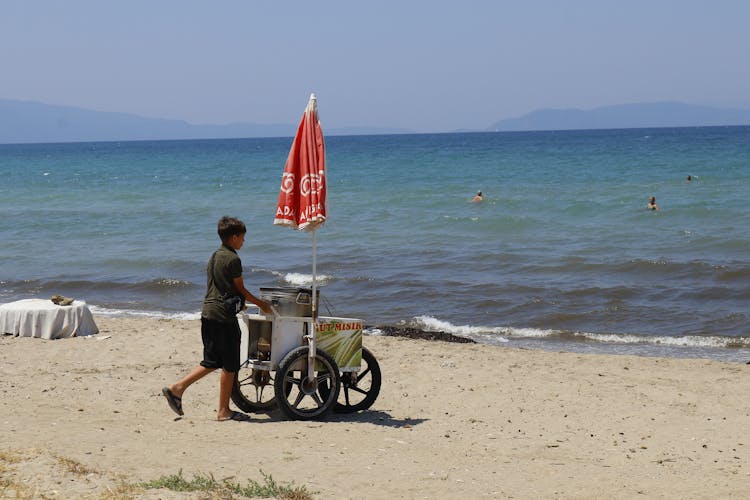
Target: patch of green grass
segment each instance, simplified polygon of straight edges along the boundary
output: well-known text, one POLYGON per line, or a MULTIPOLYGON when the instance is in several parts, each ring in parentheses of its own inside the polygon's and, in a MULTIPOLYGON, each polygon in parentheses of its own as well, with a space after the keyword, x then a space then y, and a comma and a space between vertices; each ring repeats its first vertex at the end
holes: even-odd
POLYGON ((194 475, 190 481, 185 478, 180 470, 178 474, 168 475, 146 483, 141 483, 137 486, 147 489, 157 489, 162 488, 182 492, 202 491, 222 496, 229 495, 231 499, 233 495, 250 498, 277 498, 287 500, 312 500, 312 495, 304 486, 284 485, 277 483, 271 476, 259 471, 263 477, 263 483, 251 480, 244 486, 226 479, 218 481, 211 475, 194 475))

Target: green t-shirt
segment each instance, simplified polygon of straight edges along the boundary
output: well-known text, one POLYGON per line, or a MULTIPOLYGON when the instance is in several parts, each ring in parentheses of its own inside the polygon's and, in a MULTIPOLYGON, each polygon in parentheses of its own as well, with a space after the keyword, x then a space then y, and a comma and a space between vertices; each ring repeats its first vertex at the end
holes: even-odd
POLYGON ((202 317, 210 320, 228 323, 236 321, 235 315, 229 314, 226 310, 221 296, 223 292, 230 292, 239 294, 234 287, 233 280, 242 275, 242 267, 241 260, 235 250, 223 244, 213 255, 207 267, 207 288, 202 310, 202 317))

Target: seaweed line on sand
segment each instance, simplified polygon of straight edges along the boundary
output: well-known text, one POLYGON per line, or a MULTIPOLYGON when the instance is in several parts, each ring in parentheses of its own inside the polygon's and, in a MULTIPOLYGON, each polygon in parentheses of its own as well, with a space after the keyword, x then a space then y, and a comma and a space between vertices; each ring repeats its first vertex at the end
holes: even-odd
POLYGON ((377 326, 376 328, 381 331, 383 336, 394 336, 433 341, 440 341, 458 343, 477 343, 472 339, 455 335, 450 333, 439 331, 427 331, 412 327, 394 326, 377 326))

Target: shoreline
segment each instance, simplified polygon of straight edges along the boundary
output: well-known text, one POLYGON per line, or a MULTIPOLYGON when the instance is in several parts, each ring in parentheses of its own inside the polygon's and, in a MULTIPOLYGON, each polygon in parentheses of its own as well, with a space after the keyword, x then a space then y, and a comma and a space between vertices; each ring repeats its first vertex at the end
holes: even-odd
MULTIPOLYGON (((656 337, 629 333, 590 333, 551 329, 492 326, 488 327, 467 325, 459 326, 430 317, 432 324, 414 324, 414 320, 378 325, 367 324, 365 328, 373 336, 381 335, 463 342, 475 342, 479 344, 540 350, 555 352, 560 351, 609 355, 629 355, 683 359, 703 359, 744 364, 750 362, 750 337, 744 336, 731 337, 686 335, 673 337, 667 336, 656 337)), ((94 307, 92 311, 96 317, 117 318, 144 318, 158 320, 199 320, 200 312, 174 314, 154 312, 119 311, 94 307)))
MULTIPOLYGON (((750 443, 744 433, 750 414, 746 396, 750 390, 750 366, 707 360, 578 354, 475 344, 421 341, 402 337, 366 336, 363 343, 375 354, 384 376, 380 395, 369 411, 308 422, 285 420, 279 411, 254 414, 250 423, 214 421, 219 377, 212 374, 189 389, 184 400, 185 418, 175 418, 160 393, 160 387, 184 374, 201 359, 199 321, 96 317, 99 335, 50 341, 6 336, 0 337, 0 421, 3 425, 2 454, 29 453, 22 467, 1 461, 0 478, 35 487, 39 494, 56 491, 64 497, 89 497, 116 489, 120 481, 136 483, 183 471, 186 477, 201 473, 239 481, 261 479, 260 470, 279 481, 304 486, 318 498, 464 498, 522 497, 631 498, 638 495, 690 498, 742 497, 750 487, 750 443), (62 457, 97 472, 78 476, 55 465, 62 457)), ((186 494, 153 490, 142 498, 196 498, 186 494)))

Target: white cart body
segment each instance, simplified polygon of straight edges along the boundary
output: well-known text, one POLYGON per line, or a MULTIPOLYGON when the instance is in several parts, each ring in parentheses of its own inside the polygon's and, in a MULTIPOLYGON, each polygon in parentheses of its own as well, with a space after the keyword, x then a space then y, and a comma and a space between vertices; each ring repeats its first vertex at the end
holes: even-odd
POLYGON ((253 369, 276 370, 286 354, 297 347, 309 344, 306 336, 314 333, 315 348, 325 350, 336 362, 341 372, 357 372, 360 368, 362 345, 362 320, 353 318, 319 317, 315 322, 309 317, 303 317, 239 313, 238 318, 241 331, 240 359, 242 364, 253 369))

